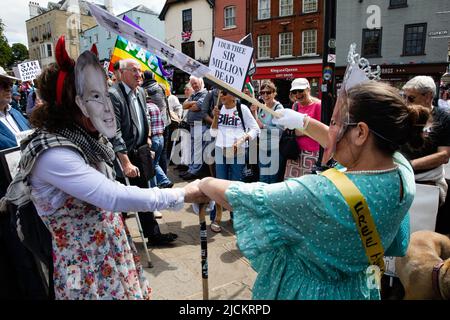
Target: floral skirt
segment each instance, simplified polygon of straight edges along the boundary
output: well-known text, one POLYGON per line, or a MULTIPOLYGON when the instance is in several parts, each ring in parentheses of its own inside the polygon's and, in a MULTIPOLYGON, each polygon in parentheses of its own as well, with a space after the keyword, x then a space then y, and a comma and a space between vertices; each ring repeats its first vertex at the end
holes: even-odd
POLYGON ((300 177, 307 174, 311 174, 312 170, 316 163, 319 155, 319 151, 315 151, 311 152, 309 151, 301 150, 299 158, 296 160, 288 160, 286 166, 284 178, 286 179, 291 178, 295 178, 300 177))
POLYGON ((69 197, 62 208, 48 216, 40 216, 52 234, 53 241, 54 286, 56 299, 83 300, 122 300, 149 299, 151 290, 146 279, 135 247, 124 224, 120 213, 103 211, 79 200, 69 197))

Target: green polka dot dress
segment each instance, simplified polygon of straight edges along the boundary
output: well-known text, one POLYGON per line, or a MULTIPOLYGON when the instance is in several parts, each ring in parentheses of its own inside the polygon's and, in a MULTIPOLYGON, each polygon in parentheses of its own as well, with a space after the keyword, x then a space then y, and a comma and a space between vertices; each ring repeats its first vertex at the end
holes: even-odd
MULTIPOLYGON (((368 287, 366 273, 368 261, 357 229, 351 213, 344 199, 331 181, 321 175, 307 175, 300 178, 290 179, 282 183, 269 185, 262 183, 245 184, 240 182, 234 183, 227 189, 226 196, 234 210, 234 225, 239 248, 250 261, 253 267, 258 273, 253 289, 253 299, 380 299, 379 290, 368 287)), ((413 200, 415 187, 413 171, 407 160, 398 152, 394 157, 398 170, 377 174, 371 173, 347 174, 365 196, 383 244, 385 255, 400 256, 405 254, 409 240, 409 219, 408 210, 413 200), (400 193, 401 183, 403 187, 403 197, 400 193)))

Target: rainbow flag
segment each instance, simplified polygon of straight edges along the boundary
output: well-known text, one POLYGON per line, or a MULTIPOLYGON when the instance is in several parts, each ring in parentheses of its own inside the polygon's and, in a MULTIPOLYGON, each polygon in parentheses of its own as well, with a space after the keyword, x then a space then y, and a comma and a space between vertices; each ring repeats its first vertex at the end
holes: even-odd
MULTIPOLYGON (((166 77, 172 76, 162 67, 162 61, 158 57, 146 50, 132 43, 120 36, 118 36, 115 45, 115 47, 110 58, 109 71, 113 72, 113 65, 119 60, 132 58, 136 60, 140 63, 142 71, 150 70, 154 73, 156 81, 161 84, 166 88, 166 96, 170 95, 170 85, 166 77)), ((139 26, 135 24, 132 20, 125 16, 124 16, 123 20, 142 30, 139 26)))

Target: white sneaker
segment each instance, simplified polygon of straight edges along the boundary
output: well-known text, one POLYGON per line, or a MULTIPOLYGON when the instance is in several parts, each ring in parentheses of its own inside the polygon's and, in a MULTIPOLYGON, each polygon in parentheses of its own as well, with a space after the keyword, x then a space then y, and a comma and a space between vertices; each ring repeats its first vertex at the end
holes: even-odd
POLYGON ((155 210, 153 213, 155 219, 161 219, 162 217, 162 213, 158 211, 155 210))

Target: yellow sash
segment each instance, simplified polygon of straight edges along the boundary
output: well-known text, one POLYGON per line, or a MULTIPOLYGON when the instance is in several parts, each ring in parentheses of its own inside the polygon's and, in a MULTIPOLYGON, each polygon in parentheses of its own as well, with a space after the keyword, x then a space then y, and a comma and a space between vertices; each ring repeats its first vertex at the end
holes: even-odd
POLYGON ((378 266, 380 270, 384 274, 385 268, 383 257, 384 257, 384 250, 378 233, 366 200, 354 183, 343 173, 334 168, 321 173, 326 177, 335 185, 342 195, 350 208, 364 247, 370 264, 378 266))

